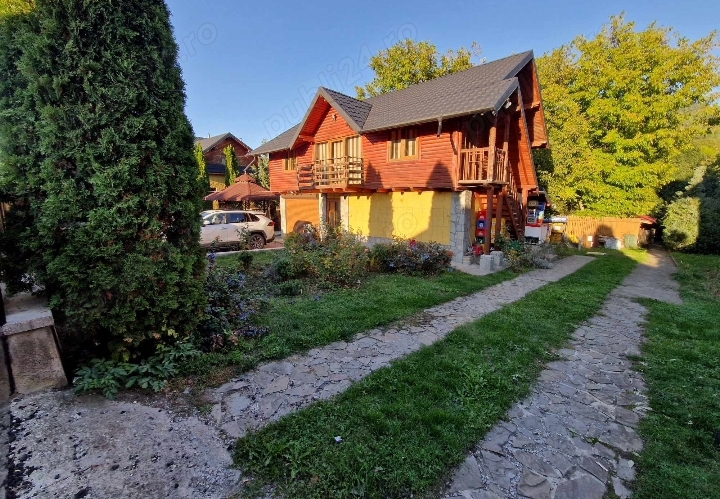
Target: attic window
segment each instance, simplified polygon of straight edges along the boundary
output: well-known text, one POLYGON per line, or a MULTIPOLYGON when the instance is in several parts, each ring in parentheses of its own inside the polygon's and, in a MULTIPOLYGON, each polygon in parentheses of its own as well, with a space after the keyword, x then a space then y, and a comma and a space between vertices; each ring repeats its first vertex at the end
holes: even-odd
POLYGON ((393 160, 409 159, 417 157, 418 148, 417 145, 417 130, 414 128, 403 128, 405 129, 392 130, 390 140, 390 159, 393 160))
POLYGON ((283 167, 285 171, 296 170, 297 166, 297 159, 296 154, 294 150, 290 150, 286 152, 286 156, 283 161, 283 167))

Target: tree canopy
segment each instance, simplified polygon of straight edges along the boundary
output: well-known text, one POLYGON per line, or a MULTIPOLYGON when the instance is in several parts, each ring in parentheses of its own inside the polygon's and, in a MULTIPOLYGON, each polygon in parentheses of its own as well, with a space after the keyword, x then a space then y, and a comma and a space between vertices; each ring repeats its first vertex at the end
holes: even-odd
POLYGON ((194 149, 194 154, 195 158, 198 168, 198 179, 201 183, 205 193, 210 191, 210 184, 209 175, 207 171, 206 164, 204 157, 204 152, 201 144, 198 142, 194 149))
POLYGON ((374 79, 363 87, 356 87, 356 92, 359 99, 370 97, 391 91, 406 88, 411 85, 434 79, 435 78, 467 69, 473 66, 472 58, 479 55, 480 51, 479 46, 474 41, 469 49, 461 46, 457 51, 449 50, 444 54, 440 54, 435 45, 427 41, 416 42, 410 38, 400 41, 388 49, 382 50, 370 58, 369 65, 375 73, 374 79))
POLYGON ((224 158, 225 162, 225 187, 229 186, 233 184, 239 173, 239 165, 236 154, 233 147, 230 144, 223 149, 224 158))
POLYGON ((716 86, 720 85, 718 59, 712 52, 718 45, 717 32, 692 42, 678 35, 674 30, 653 24, 641 31, 621 16, 612 17, 594 38, 579 36, 570 43, 540 57, 537 62, 551 147, 550 151, 537 151, 536 159, 539 175, 559 209, 565 211, 586 210, 588 214, 628 216, 652 213, 661 203, 658 191, 674 179, 675 170, 672 158, 686 151, 694 138, 706 132, 711 118, 718 115, 716 86))

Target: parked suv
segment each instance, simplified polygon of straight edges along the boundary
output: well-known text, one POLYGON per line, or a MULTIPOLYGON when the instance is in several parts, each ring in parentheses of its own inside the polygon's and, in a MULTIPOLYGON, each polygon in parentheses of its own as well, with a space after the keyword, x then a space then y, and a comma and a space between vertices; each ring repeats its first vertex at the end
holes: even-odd
POLYGON ((247 232, 249 236, 249 244, 251 249, 258 249, 263 247, 266 243, 274 240, 275 234, 274 222, 260 212, 244 211, 236 211, 210 210, 201 212, 202 223, 201 234, 201 246, 208 247, 216 240, 218 246, 225 247, 238 245, 243 233, 247 232))

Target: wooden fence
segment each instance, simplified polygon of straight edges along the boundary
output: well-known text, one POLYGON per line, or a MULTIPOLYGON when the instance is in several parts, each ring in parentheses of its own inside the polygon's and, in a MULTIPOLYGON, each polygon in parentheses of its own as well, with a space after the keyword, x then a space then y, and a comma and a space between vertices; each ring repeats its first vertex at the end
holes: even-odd
POLYGON ((639 218, 631 218, 599 217, 595 218, 587 217, 569 216, 567 224, 566 233, 571 240, 581 239, 584 243, 586 236, 592 236, 596 246, 599 237, 614 237, 622 240, 626 234, 637 235, 639 244, 645 244, 647 237, 646 231, 641 229, 641 225, 644 221, 639 218))

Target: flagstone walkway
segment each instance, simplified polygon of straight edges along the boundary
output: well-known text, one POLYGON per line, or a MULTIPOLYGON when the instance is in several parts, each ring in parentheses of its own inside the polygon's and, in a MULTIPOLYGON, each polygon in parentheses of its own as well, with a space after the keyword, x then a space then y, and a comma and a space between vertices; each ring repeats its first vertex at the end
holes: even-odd
POLYGON ((266 364, 208 393, 214 404, 211 415, 227 435, 234 437, 241 436, 319 399, 326 399, 345 390, 352 383, 387 365, 392 361, 441 339, 458 326, 475 320, 523 297, 528 293, 571 274, 593 259, 585 256, 574 256, 558 261, 553 269, 535 270, 468 296, 425 310, 420 325, 379 328, 357 335, 352 342, 341 341, 309 351, 306 355, 296 355, 279 362, 266 364))
POLYGON ((529 397, 516 405, 508 412, 506 421, 497 424, 467 457, 463 464, 456 472, 445 497, 463 497, 469 499, 529 498, 534 499, 600 499, 605 497, 629 498, 628 485, 635 475, 633 459, 643 444, 635 428, 648 409, 645 386, 641 375, 632 370, 629 356, 638 355, 643 333, 642 324, 647 310, 633 300, 638 297, 646 297, 677 304, 681 303, 677 284, 671 277, 675 267, 666 252, 653 249, 648 263, 639 266, 610 294, 599 313, 576 330, 569 347, 558 352, 564 359, 549 364, 529 397))

